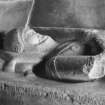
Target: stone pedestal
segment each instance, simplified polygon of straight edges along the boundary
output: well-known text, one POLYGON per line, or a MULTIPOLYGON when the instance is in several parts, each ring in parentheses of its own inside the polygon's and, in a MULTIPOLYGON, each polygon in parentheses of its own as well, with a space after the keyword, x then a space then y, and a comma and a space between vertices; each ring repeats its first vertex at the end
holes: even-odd
POLYGON ((0 104, 3 105, 24 105, 104 105, 105 103, 105 91, 104 93, 105 87, 105 80, 104 78, 98 81, 91 82, 77 83, 64 83, 56 82, 48 80, 35 77, 24 78, 19 75, 12 74, 12 75, 8 73, 0 73, 0 104))

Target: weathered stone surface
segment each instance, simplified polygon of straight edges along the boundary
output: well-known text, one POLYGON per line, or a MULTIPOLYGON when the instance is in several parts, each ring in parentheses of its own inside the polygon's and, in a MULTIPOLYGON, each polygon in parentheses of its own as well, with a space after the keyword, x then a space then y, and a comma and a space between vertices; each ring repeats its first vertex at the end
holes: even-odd
POLYGON ((105 92, 104 94, 105 86, 105 80, 104 78, 100 80, 92 82, 74 83, 60 83, 43 79, 35 77, 29 77, 31 78, 26 77, 24 78, 18 75, 18 74, 4 73, 0 72, 0 104, 3 105, 24 105, 104 105, 105 103, 105 92))
MULTIPOLYGON (((1 72, 0 75, 0 94, 0 103, 3 105, 7 105, 9 102, 9 105, 14 105, 14 103, 18 105, 60 105, 91 105, 104 105, 105 103, 105 95, 103 91, 104 91, 104 79, 98 80, 97 81, 83 82, 78 81, 74 83, 72 82, 74 81, 69 81, 63 82, 65 81, 54 82, 54 80, 50 80, 38 78, 39 75, 35 76, 29 76, 23 77, 23 75, 12 73, 6 73, 1 72)), ((84 31, 82 30, 97 32, 98 36, 100 33, 100 38, 104 38, 104 31, 102 30, 98 31, 94 30, 78 29, 62 28, 53 28, 49 27, 49 28, 40 27, 36 27, 35 30, 40 33, 44 35, 46 35, 46 34, 50 36, 58 42, 60 43, 61 42, 68 39, 69 37, 71 40, 75 37, 77 37, 79 41, 82 38, 78 36, 83 35, 85 39, 86 35, 80 33, 84 31)), ((43 71, 43 68, 40 70, 43 71)), ((34 70, 37 71, 37 69, 34 70)), ((44 75, 43 72, 42 75, 44 75)))
POLYGON ((34 0, 36 1, 35 6, 33 13, 33 16, 31 22, 34 26, 53 27, 60 27, 81 28, 96 28, 105 29, 105 0, 73 0, 34 0))
MULTIPOLYGON (((23 77, 23 75, 11 73, 5 73, 1 72, 0 75, 0 103, 4 105, 13 105, 15 104, 20 105, 103 105, 105 104, 105 100, 104 85, 105 79, 103 78, 99 80, 95 81, 86 82, 78 81, 73 83, 73 81, 59 81, 49 80, 42 78, 37 77, 40 75, 34 76, 29 76, 23 77)), ((45 35, 47 34, 48 35, 52 37, 58 42, 60 43, 60 42, 65 40, 69 38, 73 39, 76 35, 77 37, 79 41, 81 37, 78 37, 81 33, 81 30, 83 29, 76 29, 78 30, 72 29, 72 30, 68 28, 40 28, 36 27, 35 29, 36 31, 45 35)), ((99 34, 104 38, 104 31, 100 30, 99 34)), ((40 70, 43 71, 43 68, 40 70)), ((85 34, 82 35, 85 37, 87 37, 83 35, 85 34)), ((34 70, 37 71, 37 69, 34 70)))

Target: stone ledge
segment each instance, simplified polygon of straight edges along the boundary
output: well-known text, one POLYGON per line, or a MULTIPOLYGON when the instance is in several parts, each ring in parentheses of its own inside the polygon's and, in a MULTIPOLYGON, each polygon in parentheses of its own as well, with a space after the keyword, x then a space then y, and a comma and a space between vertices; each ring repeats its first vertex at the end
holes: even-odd
POLYGON ((3 105, 8 105, 9 102, 9 105, 27 105, 25 104, 32 105, 104 105, 105 103, 105 94, 104 92, 105 88, 105 83, 104 85, 105 80, 104 78, 100 80, 91 82, 75 83, 60 83, 43 79, 36 77, 23 77, 17 74, 5 73, 1 72, 0 75, 0 103, 3 105))

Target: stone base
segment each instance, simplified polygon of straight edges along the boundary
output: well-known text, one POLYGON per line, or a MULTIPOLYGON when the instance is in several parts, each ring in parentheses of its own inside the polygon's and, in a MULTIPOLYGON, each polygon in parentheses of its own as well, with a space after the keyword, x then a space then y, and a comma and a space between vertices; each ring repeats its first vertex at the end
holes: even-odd
POLYGON ((5 73, 1 72, 0 75, 0 105, 38 105, 104 105, 105 103, 105 92, 104 94, 105 86, 105 78, 102 79, 97 81, 86 82, 80 83, 60 83, 53 81, 43 79, 36 77, 25 77, 25 78, 17 74, 5 73))

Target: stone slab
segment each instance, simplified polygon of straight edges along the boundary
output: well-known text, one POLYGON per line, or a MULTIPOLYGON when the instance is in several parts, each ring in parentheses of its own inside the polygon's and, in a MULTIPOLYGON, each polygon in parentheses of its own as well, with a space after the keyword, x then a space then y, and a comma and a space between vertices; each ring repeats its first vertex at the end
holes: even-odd
POLYGON ((69 83, 71 82, 65 83, 57 82, 39 78, 35 76, 36 77, 23 77, 20 75, 16 74, 6 73, 0 72, 0 104, 3 105, 24 105, 104 105, 105 103, 105 78, 101 79, 102 80, 88 82, 78 83, 69 83))

